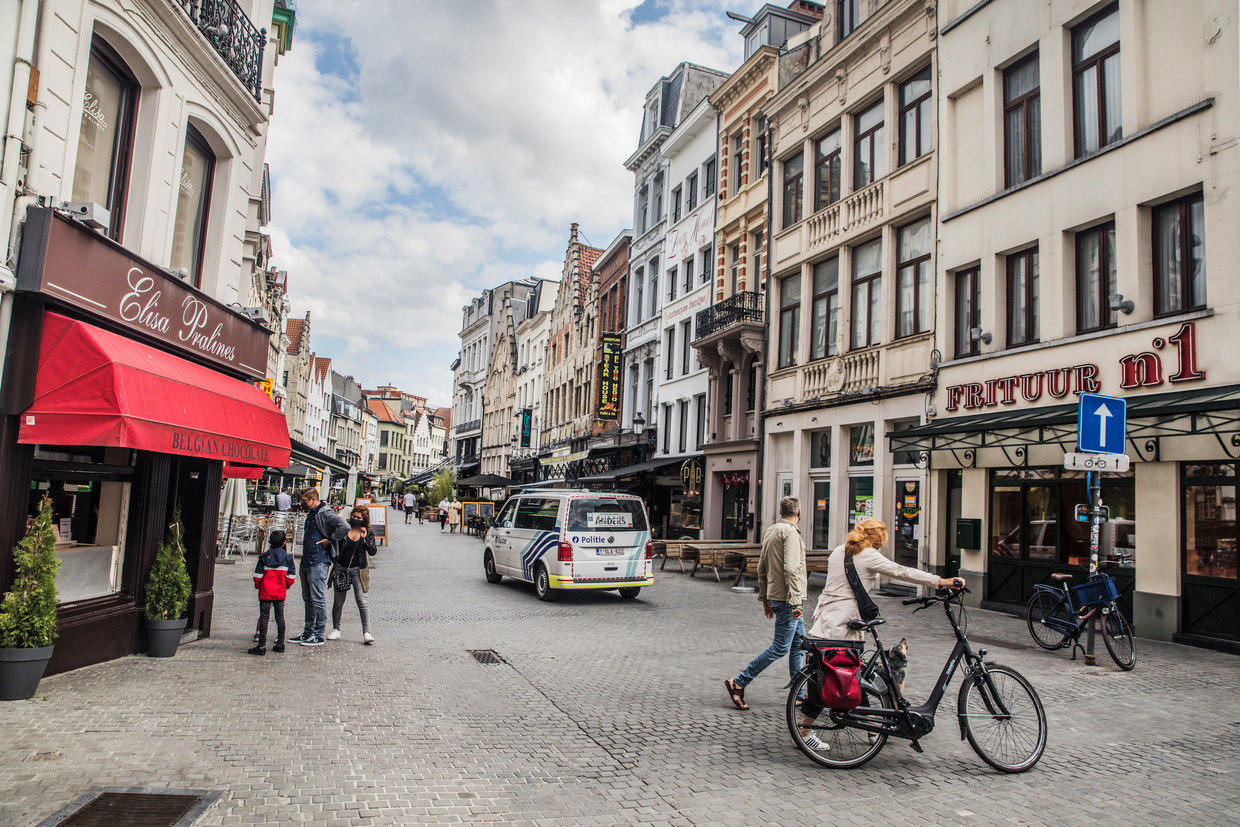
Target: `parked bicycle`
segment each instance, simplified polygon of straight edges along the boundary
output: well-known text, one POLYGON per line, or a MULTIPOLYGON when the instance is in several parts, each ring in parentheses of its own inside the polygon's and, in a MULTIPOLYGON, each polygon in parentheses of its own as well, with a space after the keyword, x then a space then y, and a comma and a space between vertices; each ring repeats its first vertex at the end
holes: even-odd
POLYGON ((1055 573, 1050 576, 1059 586, 1036 584, 1027 606, 1027 622, 1030 633, 1038 645, 1049 650, 1071 647, 1074 661, 1078 650, 1085 651, 1080 642, 1081 636, 1098 615, 1102 615, 1101 631, 1105 646, 1115 663, 1124 671, 1132 670, 1136 664, 1135 641, 1131 626, 1116 603, 1119 593, 1113 578, 1106 574, 1094 574, 1086 583, 1073 587, 1068 585, 1073 575, 1066 573, 1055 573))
MULTIPOLYGON (((1019 773, 1034 767, 1044 752, 1047 736, 1047 720, 1041 700, 1029 682, 1012 668, 985 661, 986 649, 973 650, 952 608, 957 605, 963 613, 962 594, 969 590, 940 588, 936 595, 903 600, 904 605, 920 604, 919 611, 941 602, 957 640, 927 701, 919 706, 911 706, 897 682, 890 679, 893 671, 876 629, 885 619, 850 621, 850 629, 869 631, 877 647, 860 669, 861 705, 851 710, 825 709, 812 724, 803 721, 798 699, 814 689, 814 663, 808 662, 791 686, 786 707, 788 728, 797 747, 815 762, 831 768, 855 768, 866 763, 879 753, 890 736, 909 740, 914 751, 923 752, 919 740, 933 731, 937 709, 958 666, 964 661, 964 676, 957 703, 957 718, 961 736, 989 766, 1006 773, 1019 773)), ((804 649, 814 650, 825 641, 805 640, 804 649)))

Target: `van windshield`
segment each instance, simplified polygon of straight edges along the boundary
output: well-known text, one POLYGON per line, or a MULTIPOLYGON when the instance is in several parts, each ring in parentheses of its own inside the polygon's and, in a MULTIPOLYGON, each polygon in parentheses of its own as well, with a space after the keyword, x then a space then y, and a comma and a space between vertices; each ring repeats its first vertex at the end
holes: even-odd
POLYGON ((568 512, 568 530, 573 531, 602 530, 621 530, 646 531, 647 527, 644 508, 640 500, 634 499, 590 499, 571 500, 568 512))

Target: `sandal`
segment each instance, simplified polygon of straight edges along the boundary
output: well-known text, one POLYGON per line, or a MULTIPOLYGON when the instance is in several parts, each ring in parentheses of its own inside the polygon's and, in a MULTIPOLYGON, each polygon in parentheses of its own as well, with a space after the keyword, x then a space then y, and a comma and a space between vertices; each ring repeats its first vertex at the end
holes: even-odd
POLYGON ((743 711, 750 709, 744 700, 744 687, 736 685, 734 680, 730 679, 725 681, 725 686, 736 708, 743 711))

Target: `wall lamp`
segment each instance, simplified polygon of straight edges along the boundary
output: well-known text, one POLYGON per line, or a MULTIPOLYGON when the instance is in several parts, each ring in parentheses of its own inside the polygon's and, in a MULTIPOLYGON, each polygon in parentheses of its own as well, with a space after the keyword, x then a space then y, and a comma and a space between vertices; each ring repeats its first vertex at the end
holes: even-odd
POLYGON ((1119 311, 1127 315, 1132 313, 1135 306, 1133 301, 1129 300, 1125 300, 1123 295, 1118 293, 1113 293, 1108 295, 1108 309, 1113 312, 1119 311))
POLYGON ((977 342, 979 341, 985 344, 990 344, 992 340, 992 336, 989 332, 984 332, 981 327, 973 327, 969 329, 969 336, 971 341, 977 342))

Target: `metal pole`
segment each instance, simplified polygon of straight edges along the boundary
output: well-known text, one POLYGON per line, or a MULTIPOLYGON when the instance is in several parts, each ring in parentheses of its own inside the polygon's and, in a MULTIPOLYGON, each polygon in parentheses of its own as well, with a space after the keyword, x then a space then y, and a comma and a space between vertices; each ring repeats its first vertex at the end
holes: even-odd
MULTIPOLYGON (((1089 574, 1091 578, 1098 570, 1101 517, 1101 472, 1087 474, 1091 511, 1090 550, 1089 574)), ((1095 665, 1095 618, 1091 617, 1088 623, 1086 642, 1085 665, 1095 665)))

